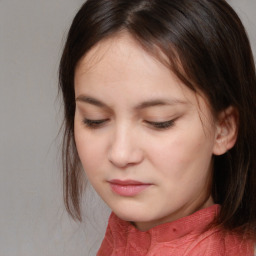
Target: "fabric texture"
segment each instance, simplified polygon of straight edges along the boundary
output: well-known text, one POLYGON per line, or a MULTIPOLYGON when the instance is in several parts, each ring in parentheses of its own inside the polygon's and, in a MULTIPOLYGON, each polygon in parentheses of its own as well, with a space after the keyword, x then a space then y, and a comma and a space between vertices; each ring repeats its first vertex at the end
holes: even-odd
POLYGON ((254 256, 254 245, 252 241, 244 240, 235 234, 226 232, 219 228, 209 228, 209 226, 219 212, 220 205, 213 205, 213 206, 200 210, 189 216, 180 219, 170 223, 162 224, 144 232, 137 229, 130 223, 119 218, 113 213, 110 216, 108 225, 105 237, 99 250, 97 256, 178 256, 200 256, 204 255, 211 256, 254 256))

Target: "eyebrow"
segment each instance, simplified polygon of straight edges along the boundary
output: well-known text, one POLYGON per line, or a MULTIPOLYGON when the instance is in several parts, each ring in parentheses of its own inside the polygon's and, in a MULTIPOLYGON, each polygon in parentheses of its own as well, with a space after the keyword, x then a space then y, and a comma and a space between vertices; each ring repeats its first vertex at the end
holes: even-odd
POLYGON ((77 101, 91 104, 92 105, 93 105, 104 108, 108 108, 108 106, 102 102, 94 98, 85 96, 83 95, 81 95, 77 97, 76 100, 77 101))
POLYGON ((180 104, 186 104, 186 102, 178 99, 153 99, 141 103, 137 106, 134 108, 138 109, 142 109, 157 106, 170 106, 180 104))
MULTIPOLYGON (((158 106, 170 106, 180 104, 184 104, 188 103, 182 100, 173 98, 174 99, 154 99, 142 102, 136 106, 135 105, 135 109, 140 110, 151 107, 158 106)), ((76 98, 76 101, 87 103, 89 104, 103 108, 109 108, 107 109, 111 108, 104 103, 92 97, 90 97, 83 95, 81 95, 76 98)))

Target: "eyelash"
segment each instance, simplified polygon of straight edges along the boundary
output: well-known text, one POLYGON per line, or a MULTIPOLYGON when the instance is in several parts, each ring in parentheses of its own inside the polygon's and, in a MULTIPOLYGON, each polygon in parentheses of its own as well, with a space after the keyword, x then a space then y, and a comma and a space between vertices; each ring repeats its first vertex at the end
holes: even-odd
POLYGON ((84 119, 83 122, 88 128, 94 129, 99 128, 103 125, 104 125, 105 122, 109 120, 108 119, 96 120, 84 119))
POLYGON ((154 127, 153 128, 157 129, 162 130, 170 128, 174 125, 175 120, 170 120, 168 121, 161 122, 157 122, 145 121, 145 122, 150 125, 154 127))
MULTIPOLYGON (((154 129, 163 130, 170 128, 174 125, 175 120, 171 120, 162 122, 157 122, 145 121, 145 123, 146 123, 153 127, 154 129)), ((108 120, 109 119, 94 120, 88 119, 84 119, 83 122, 88 128, 95 129, 102 127, 108 120)))

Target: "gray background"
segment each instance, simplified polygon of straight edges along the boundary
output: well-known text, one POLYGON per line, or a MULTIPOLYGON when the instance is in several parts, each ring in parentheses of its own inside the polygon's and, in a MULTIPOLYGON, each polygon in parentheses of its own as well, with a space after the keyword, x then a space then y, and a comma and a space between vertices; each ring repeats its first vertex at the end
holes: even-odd
MULTIPOLYGON (((1 88, 0 99, 0 224, 0 256, 80 256, 95 255, 104 233, 109 211, 91 189, 85 201, 85 224, 74 223, 67 215, 64 209, 61 192, 60 149, 60 139, 57 135, 61 120, 61 114, 60 101, 57 97, 57 73, 59 60, 66 33, 72 18, 83 2, 78 0, 0 0, 0 84, 1 88)), ((256 57, 256 0, 231 0, 231 5, 237 10, 247 29, 256 57)))

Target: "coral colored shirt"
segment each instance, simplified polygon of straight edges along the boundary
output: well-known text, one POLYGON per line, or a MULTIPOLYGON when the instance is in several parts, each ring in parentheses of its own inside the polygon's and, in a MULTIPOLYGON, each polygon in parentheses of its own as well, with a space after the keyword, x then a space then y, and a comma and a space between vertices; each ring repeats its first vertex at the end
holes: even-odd
POLYGON ((252 241, 245 240, 233 234, 226 232, 219 228, 207 229, 207 226, 212 222, 219 211, 220 205, 213 205, 213 206, 200 210, 189 216, 182 218, 170 223, 162 224, 144 232, 137 229, 130 223, 122 220, 112 213, 110 217, 105 237, 99 250, 97 256, 204 256, 254 256, 254 246, 252 241))

